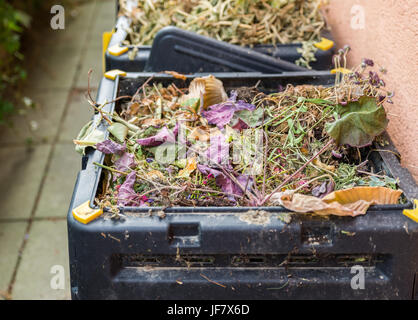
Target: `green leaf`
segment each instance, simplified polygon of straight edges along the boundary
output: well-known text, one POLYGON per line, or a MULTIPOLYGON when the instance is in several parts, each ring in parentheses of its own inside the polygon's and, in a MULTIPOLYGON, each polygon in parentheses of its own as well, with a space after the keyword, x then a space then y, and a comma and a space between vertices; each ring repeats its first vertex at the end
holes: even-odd
POLYGON ((189 99, 188 99, 181 104, 181 106, 186 107, 196 108, 197 105, 200 104, 200 98, 191 98, 189 99))
POLYGON ((148 128, 144 130, 142 134, 140 134, 140 138, 145 138, 156 135, 158 132, 160 130, 152 126, 151 126, 149 127, 148 128))
POLYGON ((81 140, 85 138, 92 125, 93 121, 91 120, 82 127, 76 138, 76 140, 81 140))
POLYGON ((370 181, 369 186, 374 187, 385 187, 386 183, 387 182, 383 181, 376 177, 372 176, 371 178, 370 176, 370 181))
POLYGON ((74 144, 76 145, 75 150, 79 153, 83 155, 85 154, 85 150, 87 147, 91 147, 105 140, 105 135, 103 131, 97 129, 97 128, 91 120, 89 123, 88 123, 83 127, 75 140, 73 140, 74 144))
POLYGON ((135 144, 135 150, 137 151, 135 151, 138 158, 142 159, 144 157, 144 153, 142 149, 142 146, 138 145, 140 144, 135 144))
POLYGON ((300 108, 300 112, 304 112, 304 113, 308 111, 308 107, 306 105, 302 105, 300 108))
POLYGON ((248 110, 244 110, 237 112, 238 117, 243 121, 250 127, 253 128, 257 126, 263 124, 261 123, 262 121, 264 112, 263 108, 259 108, 254 111, 248 110))
POLYGON ((350 102, 345 106, 337 105, 337 112, 340 118, 332 123, 327 123, 325 127, 329 135, 335 140, 338 145, 348 145, 356 147, 363 147, 372 143, 375 137, 383 132, 387 128, 388 122, 384 108, 377 105, 375 98, 363 96, 356 102, 350 102))
POLYGON ((186 107, 197 112, 200 106, 200 98, 192 98, 188 99, 181 104, 182 107, 186 107))
POLYGON ((106 129, 121 143, 123 143, 125 140, 128 133, 128 128, 124 125, 120 123, 116 123, 116 122, 110 126, 106 129))

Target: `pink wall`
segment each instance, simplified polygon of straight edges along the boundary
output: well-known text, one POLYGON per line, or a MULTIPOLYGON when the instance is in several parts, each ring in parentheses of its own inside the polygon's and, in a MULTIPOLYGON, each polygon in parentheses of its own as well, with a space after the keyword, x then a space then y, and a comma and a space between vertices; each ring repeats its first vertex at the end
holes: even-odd
POLYGON ((387 89, 395 91, 394 105, 387 105, 386 109, 389 114, 390 122, 388 131, 394 141, 397 148, 403 158, 402 164, 410 170, 418 182, 418 46, 418 0, 329 0, 329 5, 324 7, 325 15, 339 47, 349 44, 352 49, 349 59, 351 66, 359 64, 362 58, 370 58, 388 70, 388 74, 383 77, 387 83, 387 89))

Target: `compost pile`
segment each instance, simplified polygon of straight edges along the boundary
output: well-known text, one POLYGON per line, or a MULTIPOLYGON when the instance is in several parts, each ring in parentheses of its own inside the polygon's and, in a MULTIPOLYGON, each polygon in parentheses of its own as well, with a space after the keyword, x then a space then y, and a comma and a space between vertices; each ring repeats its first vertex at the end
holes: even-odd
MULTIPOLYGON (((299 212, 311 211, 320 212, 314 208, 299 208, 293 201, 301 201, 307 206, 319 206, 326 197, 344 198, 360 192, 359 199, 368 201, 368 205, 390 198, 390 203, 397 203, 401 193, 397 188, 397 181, 375 170, 368 157, 373 151, 371 145, 387 127, 388 121, 383 104, 391 101, 393 94, 385 89, 385 83, 373 69, 373 61, 365 59, 361 66, 352 71, 340 66, 350 48, 344 48, 336 58, 338 70, 335 85, 328 87, 305 85, 279 88, 273 93, 265 93, 259 86, 241 88, 227 93, 221 81, 212 76, 194 79, 187 88, 179 88, 174 83, 164 87, 150 79, 141 85, 133 97, 119 97, 120 113, 107 114, 93 101, 89 101, 108 123, 108 139, 91 123, 87 124, 75 141, 79 151, 84 153, 86 146, 92 146, 107 155, 104 164, 95 163, 103 169, 104 177, 96 198, 97 203, 116 212, 120 206, 150 207, 190 206, 272 206, 280 204, 299 212), (373 188, 356 188, 360 186, 373 188)), ((365 213, 364 208, 349 209, 332 207, 333 212, 351 215, 365 213)), ((171 72, 177 79, 185 76, 171 72)), ((330 212, 328 207, 322 212, 330 212)))
POLYGON ((321 40, 320 34, 326 25, 320 10, 321 0, 257 0, 253 1, 241 0, 173 0, 169 1, 157 0, 139 1, 137 7, 132 8, 128 6, 125 0, 120 0, 121 13, 132 19, 132 24, 128 31, 129 36, 126 44, 139 45, 150 45, 157 32, 165 26, 174 26, 206 36, 230 43, 246 46, 253 46, 259 44, 268 44, 272 45, 299 42, 306 43, 303 47, 303 58, 299 63, 304 64, 304 59, 313 61, 314 57, 312 53, 316 50, 313 43, 321 40))

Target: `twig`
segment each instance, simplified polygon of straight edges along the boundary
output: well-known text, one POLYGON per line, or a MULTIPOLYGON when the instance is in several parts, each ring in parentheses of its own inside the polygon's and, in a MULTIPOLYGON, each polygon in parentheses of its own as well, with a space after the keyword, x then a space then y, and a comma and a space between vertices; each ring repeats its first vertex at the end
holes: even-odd
MULTIPOLYGON (((264 160, 263 176, 262 195, 262 197, 265 197, 266 178, 267 163, 268 143, 268 136, 267 132, 263 131, 265 139, 264 149, 265 147, 264 154, 264 160)), ((264 122, 264 111, 263 113, 263 124, 264 122)))
POLYGON ((316 181, 326 177, 329 177, 334 183, 335 184, 334 180, 331 175, 327 174, 325 175, 324 175, 314 178, 307 182, 302 185, 293 191, 295 193, 300 190, 316 181))
POLYGON ((210 193, 215 193, 224 195, 237 197, 242 199, 244 197, 235 194, 224 192, 219 191, 210 189, 193 188, 190 188, 190 190, 197 191, 205 192, 210 193))
POLYGON ((90 83, 90 79, 92 71, 92 69, 89 69, 88 74, 88 87, 86 95, 87 99, 89 103, 96 111, 100 113, 101 117, 110 125, 112 125, 112 121, 107 117, 105 116, 103 112, 98 106, 99 106, 96 101, 92 98, 91 93, 90 83))
POLYGON ((139 93, 140 90, 141 92, 141 88, 142 89, 152 80, 154 76, 152 76, 149 78, 140 86, 132 97, 131 102, 132 103, 134 99, 139 93))
POLYGON ((385 176, 383 176, 379 175, 364 171, 360 170, 357 170, 357 172, 363 174, 376 177, 381 178, 385 178, 385 176))
POLYGON ((209 282, 224 288, 226 288, 228 287, 224 285, 210 279, 201 273, 200 275, 209 282))

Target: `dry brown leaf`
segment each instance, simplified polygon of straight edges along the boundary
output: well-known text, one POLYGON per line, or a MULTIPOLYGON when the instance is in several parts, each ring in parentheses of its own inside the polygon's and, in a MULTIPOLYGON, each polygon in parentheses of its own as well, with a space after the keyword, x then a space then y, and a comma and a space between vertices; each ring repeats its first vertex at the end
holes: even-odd
POLYGON ((181 178, 185 178, 189 177, 191 173, 192 173, 196 170, 197 166, 197 161, 196 157, 194 157, 192 158, 187 160, 187 164, 185 168, 178 173, 178 177, 181 178))
POLYGON ((189 90, 189 94, 182 97, 179 103, 183 103, 191 99, 203 99, 203 104, 201 100, 201 108, 206 109, 210 106, 224 102, 228 100, 228 97, 223 86, 223 82, 211 75, 208 76, 200 78, 196 78, 190 83, 189 90))
POLYGON ((182 110, 178 110, 175 114, 175 117, 178 121, 182 121, 193 122, 198 120, 198 116, 196 115, 191 112, 182 110))
POLYGON ((146 174, 146 177, 151 180, 154 181, 159 181, 163 182, 167 180, 166 179, 162 172, 157 170, 152 170, 146 174))
POLYGON ((142 121, 141 126, 146 127, 154 126, 155 127, 160 127, 165 124, 165 120, 161 119, 149 118, 142 121))
POLYGON ((209 128, 201 126, 202 127, 197 127, 193 129, 191 133, 189 134, 188 138, 195 141, 199 141, 206 142, 210 140, 210 133, 209 128))
POLYGON ((335 170, 335 166, 327 165, 323 163, 318 159, 314 159, 316 160, 313 160, 313 164, 323 170, 328 171, 334 172, 335 170))
POLYGON ((187 78, 186 75, 178 73, 179 72, 173 71, 165 71, 165 73, 173 76, 174 78, 184 80, 184 81, 188 79, 187 78))
POLYGON ((271 197, 271 203, 274 205, 282 205, 286 208, 295 212, 304 213, 314 213, 320 215, 355 216, 366 214, 368 208, 372 205, 380 205, 397 204, 402 193, 400 190, 394 190, 383 187, 356 187, 348 189, 333 192, 322 199, 310 196, 299 194, 294 194, 290 192, 277 193, 271 197))
POLYGON ((130 115, 136 115, 138 112, 140 108, 140 104, 137 102, 133 102, 135 103, 130 104, 128 108, 127 113, 130 115))
POLYGON ((389 188, 383 187, 355 187, 353 188, 336 191, 326 196, 321 200, 323 200, 329 203, 332 202, 338 202, 344 205, 352 203, 359 200, 363 200, 369 202, 373 202, 373 204, 383 205, 388 204, 397 204, 401 195, 403 192, 400 190, 394 190, 389 188))

